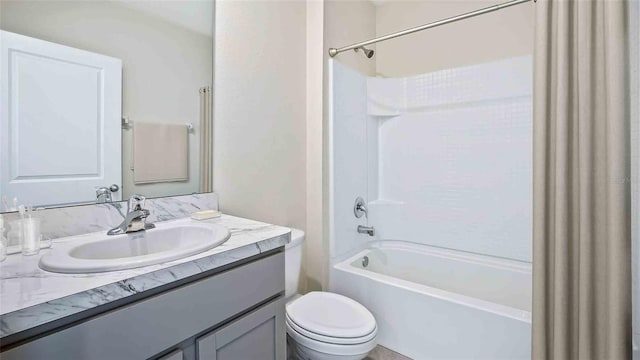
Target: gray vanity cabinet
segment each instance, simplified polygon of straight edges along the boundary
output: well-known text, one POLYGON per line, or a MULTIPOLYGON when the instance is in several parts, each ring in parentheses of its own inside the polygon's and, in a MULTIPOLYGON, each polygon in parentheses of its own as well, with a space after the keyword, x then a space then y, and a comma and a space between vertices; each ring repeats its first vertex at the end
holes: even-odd
POLYGON ((282 298, 260 308, 240 319, 224 327, 196 339, 198 360, 236 360, 240 359, 247 360, 276 360, 285 358, 285 332, 278 329, 284 329, 284 304, 282 298))
POLYGON ((185 353, 181 350, 176 350, 172 352, 157 359, 160 360, 185 360, 184 357, 185 353))
POLYGON ((1 360, 27 360, 31 359, 64 360, 72 359, 103 360, 123 359, 200 360, 254 360, 284 359, 286 342, 284 315, 284 252, 280 251, 265 254, 246 263, 210 274, 178 286, 71 324, 60 324, 58 329, 46 334, 36 336, 24 343, 0 353, 1 360))

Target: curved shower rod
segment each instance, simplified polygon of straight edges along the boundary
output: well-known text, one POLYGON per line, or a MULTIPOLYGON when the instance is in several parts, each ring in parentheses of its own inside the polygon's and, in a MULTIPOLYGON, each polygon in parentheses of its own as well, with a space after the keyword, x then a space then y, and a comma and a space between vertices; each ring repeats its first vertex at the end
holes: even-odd
POLYGON ((333 57, 342 52, 363 47, 364 46, 384 41, 398 37, 410 34, 431 28, 469 18, 488 13, 512 6, 532 1, 533 0, 514 0, 477 10, 452 17, 397 32, 389 34, 369 40, 353 44, 340 48, 329 48, 329 55, 333 57))

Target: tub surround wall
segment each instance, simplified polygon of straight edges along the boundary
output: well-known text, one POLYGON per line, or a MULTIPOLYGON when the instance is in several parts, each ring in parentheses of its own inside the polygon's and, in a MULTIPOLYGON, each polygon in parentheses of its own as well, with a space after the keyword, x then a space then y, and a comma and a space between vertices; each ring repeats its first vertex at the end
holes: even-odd
POLYGON ((332 213, 331 251, 333 263, 365 247, 369 240, 400 240, 527 262, 531 262, 532 130, 532 63, 530 55, 403 78, 370 78, 336 61, 332 61, 331 161, 332 213), (353 201, 361 195, 369 205, 369 218, 356 219, 353 214, 353 201), (373 226, 376 231, 375 238, 356 233, 357 224, 373 226))
POLYGON ((369 162, 378 169, 369 168, 370 208, 370 223, 377 228, 377 238, 408 241, 529 262, 531 262, 532 202, 532 61, 530 55, 470 66, 440 71, 404 78, 368 78, 369 113, 376 119, 372 124, 378 131, 369 134, 380 143, 368 156, 378 160, 369 162), (377 186, 377 195, 371 192, 377 186))
POLYGON ((532 64, 530 55, 403 78, 369 78, 335 61, 331 62, 332 75, 330 164, 331 206, 331 256, 330 290, 351 297, 372 311, 379 325, 378 339, 381 345, 418 359, 459 359, 463 358, 530 359, 532 136, 532 64), (358 219, 353 215, 353 201, 361 195, 368 204, 370 217, 358 219), (375 227, 376 235, 372 237, 356 233, 357 224, 375 227), (460 339, 469 339, 465 347, 458 346, 460 339), (506 290, 498 294, 495 287, 506 290))
POLYGON ((330 70, 333 76, 330 96, 332 105, 330 123, 331 134, 330 159, 331 165, 330 182, 331 202, 330 220, 331 224, 330 243, 331 259, 339 259, 363 248, 368 242, 368 236, 356 232, 358 225, 367 225, 367 217, 357 219, 354 215, 353 208, 356 198, 360 196, 367 201, 367 125, 371 120, 367 113, 367 77, 335 60, 330 60, 330 70))
MULTIPOLYGON (((0 329, 0 339, 5 341, 37 327, 59 321, 72 321, 83 312, 117 301, 123 301, 129 297, 257 255, 282 247, 290 241, 290 229, 231 216, 223 215, 220 219, 206 220, 226 227, 231 231, 231 238, 218 247, 193 256, 165 263, 133 269, 103 273, 85 274, 62 274, 43 271, 37 265, 39 256, 25 257, 18 255, 11 255, 0 266, 0 329)), ((196 221, 188 218, 176 221, 196 221)))
MULTIPOLYGON (((126 213, 128 203, 124 201, 111 204, 99 204, 63 207, 40 210, 35 212, 35 216, 41 219, 41 230, 45 238, 52 239, 100 231, 106 231, 120 224, 123 219, 116 206, 120 206, 122 213, 126 213)), ((190 217, 191 213, 203 210, 218 210, 218 195, 214 193, 204 193, 199 194, 147 199, 144 207, 150 211, 149 222, 163 221, 186 217, 190 217)), ((19 218, 19 214, 15 213, 2 214, 8 225, 11 221, 19 218)))
MULTIPOLYGON (((332 77, 330 67, 330 62, 339 63, 360 72, 371 76, 375 75, 375 68, 376 56, 369 59, 360 52, 351 51, 343 53, 338 57, 330 58, 327 51, 331 47, 337 47, 375 37, 376 33, 375 23, 376 11, 375 3, 368 0, 328 0, 308 2, 308 9, 311 3, 322 3, 321 27, 315 27, 312 31, 321 33, 320 52, 322 62, 314 64, 310 71, 316 74, 322 74, 322 96, 308 99, 308 103, 321 102, 322 112, 322 128, 320 132, 322 137, 321 152, 322 167, 321 180, 321 187, 316 187, 323 192, 322 205, 322 214, 314 221, 320 221, 322 226, 322 239, 314 241, 313 234, 309 234, 310 229, 306 229, 309 237, 305 242, 305 263, 314 262, 317 257, 318 241, 321 241, 325 256, 323 261, 325 267, 321 287, 327 290, 330 272, 328 267, 332 264, 329 260, 334 254, 333 233, 334 228, 331 224, 333 200, 329 194, 333 191, 331 183, 333 181, 329 163, 331 155, 330 144, 333 135, 332 128, 332 117, 330 106, 332 95, 331 85, 332 77)), ((314 189, 307 188, 308 194, 313 194, 314 189)), ((308 221, 313 218, 312 213, 308 212, 308 221)), ((314 176, 313 171, 306 176, 314 176)), ((375 44, 368 48, 375 49, 375 44)), ((309 285, 309 291, 314 288, 309 285)), ((315 205, 314 202, 307 205, 315 205)))

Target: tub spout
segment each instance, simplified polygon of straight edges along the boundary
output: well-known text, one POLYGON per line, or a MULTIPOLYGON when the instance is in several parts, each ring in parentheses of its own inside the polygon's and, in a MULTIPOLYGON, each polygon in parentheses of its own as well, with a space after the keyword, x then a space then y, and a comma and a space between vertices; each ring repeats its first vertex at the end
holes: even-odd
POLYGON ((365 226, 359 225, 357 229, 357 232, 363 234, 368 234, 369 236, 373 236, 375 235, 375 231, 374 227, 365 226))

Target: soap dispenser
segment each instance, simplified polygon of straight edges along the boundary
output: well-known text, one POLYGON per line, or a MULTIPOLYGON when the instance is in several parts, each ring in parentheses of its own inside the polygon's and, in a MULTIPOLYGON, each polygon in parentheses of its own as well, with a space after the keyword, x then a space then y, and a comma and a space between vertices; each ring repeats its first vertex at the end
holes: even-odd
POLYGON ((18 207, 21 218, 19 224, 19 232, 22 254, 26 256, 35 255, 39 253, 41 236, 40 231, 40 219, 32 216, 33 212, 31 206, 25 208, 24 204, 18 207))

